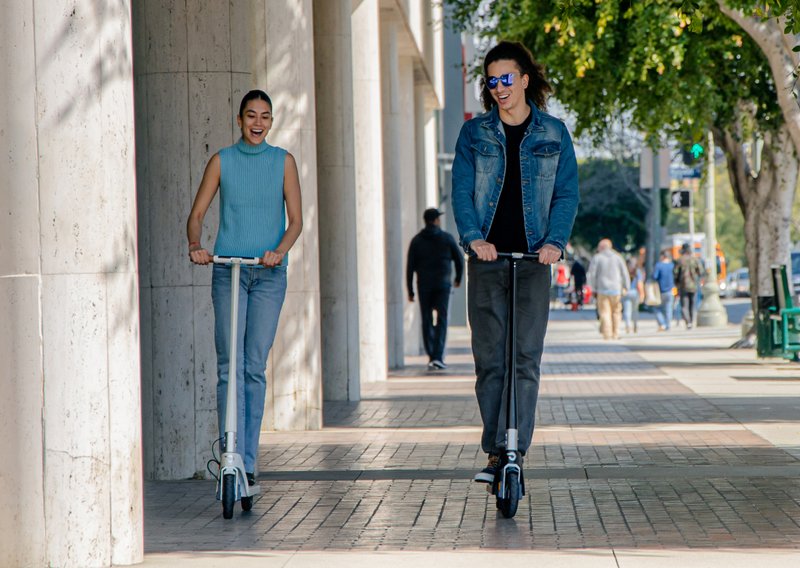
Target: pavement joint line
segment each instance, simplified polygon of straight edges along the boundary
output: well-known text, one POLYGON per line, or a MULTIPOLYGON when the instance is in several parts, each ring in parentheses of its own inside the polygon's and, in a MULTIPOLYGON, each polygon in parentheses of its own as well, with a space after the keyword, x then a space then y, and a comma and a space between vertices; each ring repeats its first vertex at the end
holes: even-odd
MULTIPOLYGON (((723 431, 743 431, 748 429, 746 424, 739 422, 731 423, 654 423, 629 426, 580 424, 559 426, 555 425, 546 425, 536 426, 536 431, 540 433, 555 433, 575 431, 586 432, 608 433, 625 432, 675 432, 698 431, 708 432, 723 431)), ((382 427, 374 428, 359 426, 361 427, 326 427, 321 430, 304 432, 293 432, 291 437, 305 437, 314 438, 328 434, 348 434, 360 436, 367 434, 414 434, 435 433, 439 434, 452 433, 480 433, 483 429, 479 426, 404 427, 390 428, 382 427)), ((261 434, 262 441, 269 442, 271 438, 279 439, 286 436, 285 432, 268 431, 261 434)))
MULTIPOLYGON (((719 465, 689 465, 687 466, 595 466, 552 468, 528 468, 524 470, 526 478, 544 480, 562 479, 581 480, 626 479, 678 479, 683 480, 721 478, 800 478, 800 465, 749 465, 741 466, 719 465)), ((404 480, 471 479, 474 474, 474 469, 360 469, 356 470, 296 470, 261 472, 258 476, 259 481, 371 481, 404 480)))

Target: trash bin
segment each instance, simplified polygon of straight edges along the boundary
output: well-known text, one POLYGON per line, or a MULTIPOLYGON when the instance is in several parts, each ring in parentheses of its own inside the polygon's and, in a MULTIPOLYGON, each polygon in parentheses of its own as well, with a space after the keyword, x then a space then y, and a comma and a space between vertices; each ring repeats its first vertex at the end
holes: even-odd
POLYGON ((774 327, 770 319, 770 308, 776 308, 776 300, 774 296, 757 296, 757 303, 756 325, 757 337, 757 341, 756 345, 758 357, 781 357, 783 353, 781 348, 780 337, 774 337, 773 332, 774 327))

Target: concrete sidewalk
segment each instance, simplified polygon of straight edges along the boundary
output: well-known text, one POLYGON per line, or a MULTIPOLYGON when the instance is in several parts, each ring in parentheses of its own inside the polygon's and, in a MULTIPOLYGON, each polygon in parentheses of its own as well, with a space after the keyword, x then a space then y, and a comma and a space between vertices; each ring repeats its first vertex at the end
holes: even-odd
POLYGON ((360 403, 326 403, 324 431, 264 434, 259 474, 262 491, 251 512, 224 521, 210 481, 147 482, 145 501, 145 566, 319 566, 406 566, 423 562, 480 567, 499 560, 545 563, 549 567, 800 566, 800 366, 776 360, 757 361, 754 352, 725 349, 738 336, 738 328, 679 330, 657 334, 653 322, 643 321, 641 332, 613 343, 600 340, 593 312, 553 311, 548 337, 534 444, 525 462, 527 493, 514 520, 502 519, 483 487, 469 480, 486 461, 479 447, 480 420, 473 392, 474 376, 466 329, 452 329, 447 372, 427 373, 421 357, 383 383, 367 384, 360 403))

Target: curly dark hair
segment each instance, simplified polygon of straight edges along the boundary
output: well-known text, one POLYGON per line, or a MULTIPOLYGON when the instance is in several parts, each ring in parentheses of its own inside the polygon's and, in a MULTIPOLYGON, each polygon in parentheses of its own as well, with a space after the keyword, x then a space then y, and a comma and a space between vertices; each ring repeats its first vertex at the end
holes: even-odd
POLYGON ((546 78, 543 66, 535 62, 531 53, 522 43, 517 42, 501 41, 486 54, 483 64, 484 76, 481 81, 481 100, 485 110, 489 111, 497 104, 486 84, 486 78, 488 74, 488 67, 491 63, 501 60, 513 60, 520 70, 521 74, 527 74, 529 78, 528 86, 525 90, 526 99, 533 101, 537 108, 543 111, 547 108, 547 99, 554 90, 546 78))

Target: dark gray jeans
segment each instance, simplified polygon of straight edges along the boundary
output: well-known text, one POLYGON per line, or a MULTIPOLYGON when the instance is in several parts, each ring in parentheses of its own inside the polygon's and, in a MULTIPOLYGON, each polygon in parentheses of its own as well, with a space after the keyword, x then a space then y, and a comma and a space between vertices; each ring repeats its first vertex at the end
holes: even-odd
MULTIPOLYGON (((508 301, 508 261, 485 262, 470 258, 468 269, 468 312, 472 335, 472 349, 475 362, 477 379, 475 388, 483 423, 482 448, 486 453, 498 453, 505 445, 506 415, 506 374, 508 301)), ((550 267, 536 262, 523 261, 518 264, 516 316, 517 328, 517 392, 519 449, 525 453, 531 444, 534 425, 540 378, 540 365, 549 312, 550 267)))

